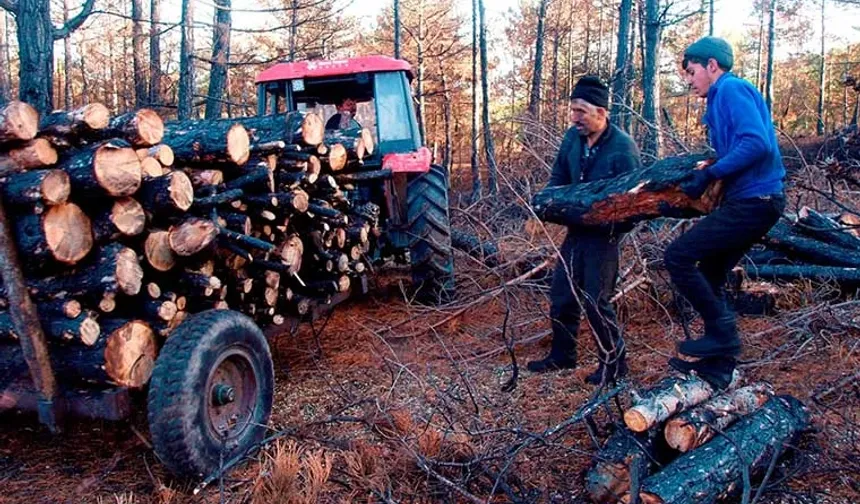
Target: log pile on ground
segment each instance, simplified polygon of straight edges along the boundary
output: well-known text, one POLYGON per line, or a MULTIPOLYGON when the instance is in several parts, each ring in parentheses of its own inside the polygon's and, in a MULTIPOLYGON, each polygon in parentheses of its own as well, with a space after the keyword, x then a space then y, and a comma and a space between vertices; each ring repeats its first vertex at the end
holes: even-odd
POLYGON ((846 286, 860 285, 860 243, 858 218, 851 213, 830 217, 805 206, 799 211, 796 221, 788 218, 782 220, 764 237, 762 246, 758 246, 748 253, 743 264, 744 271, 750 278, 765 281, 790 281, 806 279, 817 281, 835 281, 846 286))
MULTIPOLYGON (((296 113, 239 120, 164 122, 154 111, 143 109, 111 119, 106 107, 94 103, 72 111, 59 111, 42 118, 27 104, 13 101, 0 109, 0 193, 12 224, 31 297, 36 302, 58 375, 67 381, 142 387, 148 382, 160 344, 189 314, 209 309, 234 309, 256 318, 261 325, 284 324, 285 315, 305 316, 364 282, 368 254, 377 246, 379 209, 372 205, 355 205, 350 197, 366 180, 379 181, 363 172, 363 158, 373 152, 373 140, 367 130, 345 131, 326 137, 321 118, 313 114, 296 113)), ((0 284, 0 347, 17 339, 5 297, 5 288, 0 284)))
MULTIPOLYGON (((695 376, 670 376, 646 391, 632 394, 632 405, 624 414, 626 428, 619 429, 608 439, 596 456, 586 478, 586 489, 590 498, 597 503, 631 502, 631 491, 638 491, 638 502, 653 504, 709 502, 738 493, 743 489, 744 467, 739 461, 748 461, 750 478, 760 477, 773 458, 785 453, 798 434, 805 430, 809 422, 808 413, 799 401, 789 396, 775 396, 768 385, 759 383, 718 392, 695 376)), ((740 381, 736 375, 733 385, 740 381)))

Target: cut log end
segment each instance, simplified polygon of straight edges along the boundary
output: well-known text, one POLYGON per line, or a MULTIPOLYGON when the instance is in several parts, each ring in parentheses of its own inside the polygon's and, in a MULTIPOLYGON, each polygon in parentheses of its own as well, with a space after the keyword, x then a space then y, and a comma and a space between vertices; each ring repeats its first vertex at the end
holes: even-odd
POLYGON ((373 137, 371 131, 367 128, 362 128, 360 135, 362 145, 367 155, 372 155, 374 151, 375 147, 373 137))
POLYGON ((18 101, 12 101, 0 110, 0 142, 7 141, 26 141, 34 138, 38 132, 39 120, 39 115, 35 108, 24 102, 18 101))
POLYGON ((210 245, 215 239, 218 233, 218 229, 217 224, 207 219, 195 218, 191 218, 177 226, 172 227, 168 235, 168 240, 170 248, 173 252, 180 256, 189 256, 198 253, 210 245))
POLYGON ((80 340, 84 345, 91 346, 96 342, 100 334, 101 329, 100 326, 96 320, 88 317, 80 323, 80 340))
POLYGON ((152 157, 146 157, 140 160, 141 169, 143 176, 148 177, 158 177, 164 175, 164 169, 162 165, 159 161, 152 157))
POLYGON ((665 438, 668 445, 674 449, 684 453, 694 448, 696 444, 697 430, 694 426, 681 419, 670 419, 666 425, 665 430, 665 438))
POLYGON ((646 418, 645 414, 634 407, 624 412, 624 421, 628 428, 633 431, 639 433, 646 431, 652 423, 646 418))
POLYGON ((112 332, 108 337, 105 353, 105 371, 117 385, 133 388, 139 388, 145 385, 151 377, 157 352, 155 335, 149 325, 139 320, 134 320, 127 323, 112 332))
POLYGON ((109 142, 98 149, 94 156, 94 171, 99 184, 109 195, 117 197, 129 196, 135 193, 140 186, 142 178, 141 164, 134 150, 128 147, 120 147, 109 142))
POLYGON ((340 171, 346 166, 348 158, 347 149, 342 144, 338 143, 330 147, 328 158, 330 168, 334 171, 340 171))
POLYGON ((159 143, 162 139, 164 135, 164 124, 162 119, 154 110, 148 109, 141 109, 136 112, 136 116, 138 140, 141 145, 154 145, 159 143))
POLYGON ((43 228, 48 247, 56 260, 66 264, 75 264, 86 256, 93 246, 93 238, 90 218, 78 206, 72 203, 67 203, 51 207, 43 217, 43 228))
POLYGON ((153 230, 148 236, 145 242, 145 255, 149 264, 158 271, 165 272, 170 270, 176 265, 176 258, 169 244, 169 232, 161 230, 153 230))
POLYGON ((67 201, 71 191, 71 186, 70 179, 67 173, 61 170, 51 170, 43 179, 41 185, 42 200, 49 205, 59 205, 67 201))
POLYGON ((91 103, 81 108, 80 111, 83 123, 92 130, 100 130, 104 129, 109 125, 110 117, 110 113, 107 107, 100 103, 91 103))
POLYGON ((194 189, 190 179, 186 174, 180 171, 175 171, 168 174, 170 178, 169 190, 170 196, 176 207, 183 211, 188 210, 193 203, 194 189))
POLYGON ((112 207, 110 218, 112 222, 121 233, 127 236, 136 236, 143 232, 146 222, 146 218, 144 210, 138 201, 132 198, 120 198, 115 201, 112 207))
POLYGON ((137 255, 133 249, 125 247, 117 253, 116 268, 116 274, 117 282, 123 293, 130 295, 135 295, 139 293, 142 287, 143 271, 138 260, 137 255))
POLYGON ((230 160, 239 165, 246 163, 250 157, 250 139, 247 131, 241 124, 234 124, 229 130, 227 134, 227 150, 230 160))

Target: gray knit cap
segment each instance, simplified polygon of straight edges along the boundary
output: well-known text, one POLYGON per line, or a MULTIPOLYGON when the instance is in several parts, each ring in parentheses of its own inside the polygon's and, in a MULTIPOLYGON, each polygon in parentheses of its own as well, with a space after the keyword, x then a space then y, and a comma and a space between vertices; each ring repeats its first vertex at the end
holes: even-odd
POLYGON ((734 60, 733 51, 731 45, 723 39, 711 36, 707 36, 696 41, 687 48, 684 53, 684 58, 683 67, 686 67, 688 60, 693 58, 705 61, 711 58, 715 59, 718 64, 727 70, 731 70, 733 66, 734 60))

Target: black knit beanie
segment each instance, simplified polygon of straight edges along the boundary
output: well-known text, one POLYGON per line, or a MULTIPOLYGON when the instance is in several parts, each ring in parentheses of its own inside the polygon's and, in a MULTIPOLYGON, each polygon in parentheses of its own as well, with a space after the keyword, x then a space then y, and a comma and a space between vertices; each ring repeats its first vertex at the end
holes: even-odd
POLYGON ((599 77, 591 75, 586 75, 579 79, 573 90, 570 98, 571 100, 579 98, 584 100, 596 106, 608 109, 609 105, 609 88, 601 81, 599 77))

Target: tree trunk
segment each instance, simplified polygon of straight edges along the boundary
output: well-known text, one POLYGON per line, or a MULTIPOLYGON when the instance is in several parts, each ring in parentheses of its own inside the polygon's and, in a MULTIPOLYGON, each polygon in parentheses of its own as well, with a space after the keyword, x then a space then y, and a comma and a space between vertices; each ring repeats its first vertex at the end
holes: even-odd
POLYGON ((714 18, 715 20, 714 11, 714 0, 708 0, 709 12, 709 24, 708 35, 713 37, 714 33, 714 18))
POLYGON ((19 0, 15 11, 17 24, 17 33, 19 52, 19 99, 30 104, 43 114, 53 109, 53 28, 50 11, 50 0, 19 0))
POLYGON ((645 431, 675 415, 693 407, 711 398, 715 393, 714 388, 707 382, 694 375, 684 375, 667 377, 651 388, 638 394, 634 395, 632 407, 624 412, 624 421, 628 428, 634 432, 640 433, 645 431))
POLYGON ((393 10, 394 24, 394 56, 397 60, 401 58, 401 29, 400 8, 400 4, 399 0, 394 0, 393 10))
POLYGON ((825 108, 826 74, 826 70, 825 23, 825 10, 826 0, 821 0, 821 46, 819 68, 819 87, 816 131, 819 136, 824 135, 825 129, 824 106, 825 108))
POLYGON ((560 105, 559 88, 559 48, 560 40, 557 28, 554 32, 553 41, 553 52, 552 75, 552 125, 554 130, 558 131, 558 125, 560 105))
MULTIPOLYGON (((640 502, 647 504, 701 502, 715 502, 720 495, 734 494, 745 487, 744 474, 754 477, 765 471, 775 456, 792 444, 797 435, 806 428, 809 422, 809 414, 801 402, 789 396, 771 398, 761 409, 742 419, 720 436, 711 441, 706 450, 695 450, 683 455, 643 482, 639 494, 640 502)), ((623 502, 631 502, 628 494, 623 502)))
POLYGON ((102 135, 111 138, 122 138, 137 148, 154 146, 162 140, 164 133, 164 123, 160 116, 153 110, 144 108, 124 114, 113 118, 102 135))
POLYGON ((173 151, 176 162, 185 164, 214 163, 231 163, 237 165, 243 165, 250 157, 250 142, 247 130, 240 124, 229 120, 217 121, 198 121, 190 120, 166 123, 163 143, 169 146, 173 151))
POLYGON ((8 14, 4 10, 0 9, 0 106, 4 105, 11 100, 11 72, 10 74, 11 61, 9 54, 7 24, 7 18, 8 14))
POLYGON ((855 250, 860 251, 860 238, 850 233, 846 227, 808 207, 803 207, 799 212, 799 216, 797 229, 815 239, 840 246, 850 250, 855 250))
POLYGON ((143 15, 143 0, 131 0, 132 34, 132 51, 135 104, 135 108, 141 108, 145 106, 149 100, 146 85, 147 81, 145 72, 144 55, 144 40, 142 19, 143 15))
POLYGON ((618 496, 622 496, 630 490, 632 473, 636 471, 640 481, 650 475, 654 468, 653 460, 657 457, 658 433, 640 434, 634 434, 624 429, 619 428, 606 442, 594 458, 594 464, 587 474, 585 490, 592 501, 601 504, 613 504, 617 502, 618 496))
POLYGON ((161 51, 160 44, 160 0, 150 0, 150 47, 149 98, 149 104, 152 106, 163 103, 161 82, 162 78, 160 63, 161 59, 160 55, 161 51))
POLYGON ((770 397, 772 392, 769 387, 763 384, 758 384, 745 387, 719 395, 698 406, 671 419, 667 422, 664 430, 667 443, 672 448, 685 453, 705 444, 740 418, 752 413, 762 406, 770 397))
POLYGON ((764 4, 760 8, 759 17, 760 27, 759 25, 758 43, 757 52, 755 85, 758 90, 764 94, 761 77, 762 71, 762 64, 764 49, 764 25, 765 13, 764 4))
POLYGON ((5 176, 10 173, 29 170, 32 169, 55 164, 58 158, 57 152, 48 140, 41 138, 37 138, 26 143, 16 148, 0 153, 0 176, 5 176))
MULTIPOLYGON (((68 110, 73 107, 71 79, 72 73, 71 69, 72 65, 71 48, 71 34, 63 38, 64 54, 64 67, 63 71, 64 77, 64 89, 63 98, 64 108, 68 110)), ((69 18, 68 0, 63 0, 63 22, 68 24, 69 18)))
POLYGON ((23 261, 35 270, 43 267, 51 261, 69 265, 75 265, 88 254, 93 244, 93 240, 90 220, 78 206, 71 202, 50 207, 48 211, 41 215, 29 213, 18 217, 15 222, 16 238, 19 248, 24 255, 23 261))
POLYGON ((205 115, 206 119, 215 119, 220 118, 224 100, 224 96, 228 81, 228 64, 230 60, 231 17, 231 0, 216 0, 215 17, 213 32, 213 43, 209 87, 206 103, 205 115))
POLYGON ((471 94, 471 132, 470 163, 472 180, 471 201, 476 201, 480 199, 482 190, 482 185, 480 176, 479 151, 478 76, 479 27, 478 0, 472 0, 472 71, 471 94))
POLYGON ((7 143, 17 143, 30 140, 34 138, 39 130, 39 113, 30 105, 21 101, 13 101, 0 108, 0 145, 7 143))
MULTIPOLYGON (((537 28, 535 44, 535 53, 534 65, 532 75, 531 91, 529 101, 528 110, 531 116, 532 120, 540 122, 541 116, 541 97, 542 81, 544 28, 547 4, 548 0, 540 0, 537 21, 537 28)), ((485 96, 485 100, 489 99, 485 96)))
POLYGON ((39 136, 47 139, 56 146, 65 147, 81 144, 83 140, 91 139, 96 136, 110 124, 110 115, 107 107, 100 103, 92 103, 73 110, 65 111, 59 111, 43 116, 39 124, 39 136))
POLYGON ((291 18, 289 40, 289 61, 295 61, 296 57, 297 39, 298 33, 297 35, 299 21, 298 16, 299 3, 298 0, 291 0, 290 7, 291 18))
POLYGON ((142 175, 140 163, 135 152, 128 143, 121 140, 113 140, 93 145, 79 151, 74 151, 60 161, 57 166, 67 172, 71 178, 73 191, 81 195, 105 195, 115 197, 129 196, 135 193, 141 185, 142 175))
POLYGON ((645 34, 645 53, 644 70, 642 82, 644 99, 642 115, 645 123, 646 131, 643 143, 643 154, 654 159, 659 159, 661 152, 661 132, 659 115, 660 105, 659 58, 662 33, 662 26, 659 17, 659 0, 645 0, 646 11, 645 34))
POLYGON ((180 121, 190 119, 193 112, 193 98, 195 86, 194 66, 193 9, 193 4, 192 0, 182 0, 181 30, 179 84, 179 91, 177 115, 180 121))
POLYGON ((10 205, 14 205, 33 208, 37 205, 51 206, 66 203, 71 191, 71 185, 69 177, 64 171, 55 169, 46 169, 42 170, 32 170, 11 175, 7 178, 0 180, 0 184, 5 202, 10 205))
POLYGON ((488 185, 490 194, 495 196, 498 192, 497 169, 495 154, 494 141, 490 121, 490 100, 488 78, 488 62, 486 32, 486 19, 484 7, 484 0, 478 0, 480 23, 479 35, 480 41, 481 69, 481 77, 483 102, 482 111, 483 121, 484 143, 488 168, 488 185))
POLYGON ((446 171, 450 172, 452 164, 452 113, 451 96, 448 87, 447 77, 442 58, 440 56, 439 61, 439 69, 441 80, 443 104, 444 130, 445 139, 443 156, 442 160, 442 164, 446 171))
POLYGON ((627 80, 628 50, 631 20, 632 0, 621 0, 619 7, 619 19, 617 39, 617 50, 614 75, 612 85, 612 109, 611 118, 612 122, 618 126, 623 126, 624 122, 623 116, 628 113, 623 109, 627 101, 627 80))
POLYGON ((766 74, 765 85, 765 91, 766 103, 768 110, 773 111, 773 82, 774 60, 775 30, 776 0, 771 0, 769 10, 768 41, 768 50, 766 74))
POLYGON ((860 267, 860 258, 856 251, 829 244, 797 234, 794 229, 784 222, 778 222, 765 236, 764 241, 776 248, 784 250, 802 259, 817 264, 829 266, 842 266, 856 268, 860 267))
POLYGON ((535 195, 532 202, 536 215, 543 220, 564 225, 593 225, 626 224, 656 217, 691 217, 710 212, 719 194, 720 188, 718 181, 700 200, 692 200, 680 190, 679 184, 689 177, 696 163, 705 159, 703 155, 690 155, 662 159, 649 167, 614 178, 572 185, 545 188, 535 195))
POLYGON ((417 56, 416 91, 418 100, 417 107, 417 116, 419 132, 420 137, 425 144, 427 141, 425 123, 426 125, 425 114, 425 95, 424 91, 425 81, 425 64, 424 60, 425 56, 424 41, 425 39, 424 0, 419 0, 418 23, 418 31, 416 39, 415 37, 417 56))

